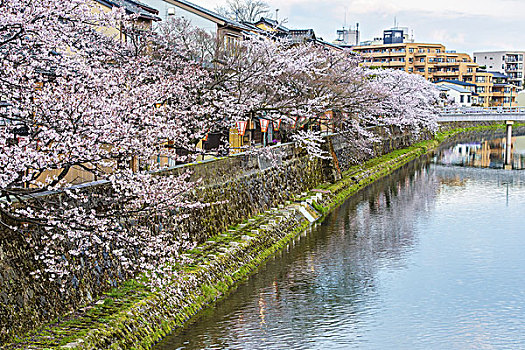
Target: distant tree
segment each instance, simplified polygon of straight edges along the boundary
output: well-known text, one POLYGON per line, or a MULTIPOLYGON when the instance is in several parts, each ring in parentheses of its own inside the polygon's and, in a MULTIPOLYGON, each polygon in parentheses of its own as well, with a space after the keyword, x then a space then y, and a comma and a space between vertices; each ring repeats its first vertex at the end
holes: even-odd
POLYGON ((216 8, 217 12, 225 16, 238 21, 254 22, 260 19, 260 17, 270 17, 270 7, 265 1, 261 0, 227 0, 226 6, 216 8))

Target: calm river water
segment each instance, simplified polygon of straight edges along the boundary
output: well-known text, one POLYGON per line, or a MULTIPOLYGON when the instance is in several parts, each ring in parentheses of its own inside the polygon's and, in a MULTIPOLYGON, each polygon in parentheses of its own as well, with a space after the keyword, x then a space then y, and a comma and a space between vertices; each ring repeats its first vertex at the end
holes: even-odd
MULTIPOLYGON (((287 249, 270 261, 235 292, 182 333, 171 336, 158 345, 158 349, 525 349, 525 170, 499 170, 490 156, 483 154, 483 143, 469 141, 444 150, 430 163, 421 161, 412 164, 367 189, 332 213, 325 221, 299 237, 287 249)), ((497 140, 487 147, 498 159, 497 140)), ((519 144, 525 140, 520 138, 514 151, 521 163, 519 144)))

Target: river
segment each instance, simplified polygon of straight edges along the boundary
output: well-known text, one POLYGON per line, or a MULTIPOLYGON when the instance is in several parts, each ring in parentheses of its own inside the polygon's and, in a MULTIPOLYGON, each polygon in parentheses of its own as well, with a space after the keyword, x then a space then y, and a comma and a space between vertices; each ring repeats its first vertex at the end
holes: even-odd
MULTIPOLYGON (((157 349, 511 349, 525 349, 525 189, 525 170, 499 170, 501 151, 495 150, 501 142, 497 140, 468 141, 442 149, 431 161, 416 161, 366 189, 336 210, 321 223, 304 233, 228 297, 179 334, 172 335, 157 345, 157 349)), ((525 144, 525 138, 517 138, 514 161, 515 169, 519 169, 523 159, 520 144, 525 144)))

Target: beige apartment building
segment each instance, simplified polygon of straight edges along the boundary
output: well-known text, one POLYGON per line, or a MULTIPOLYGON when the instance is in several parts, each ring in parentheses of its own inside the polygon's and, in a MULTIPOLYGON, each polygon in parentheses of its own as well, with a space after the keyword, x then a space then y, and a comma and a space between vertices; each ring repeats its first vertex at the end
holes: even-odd
POLYGON ((364 46, 356 46, 351 49, 363 56, 365 65, 405 70, 406 72, 418 74, 430 81, 449 80, 457 80, 469 82, 473 82, 475 78, 477 65, 468 54, 463 53, 447 52, 445 46, 440 44, 414 43, 397 43, 393 44, 364 46))
POLYGON ((466 53, 457 53, 453 51, 447 51, 444 45, 438 44, 402 42, 389 44, 355 46, 351 49, 362 56, 365 65, 372 67, 378 67, 403 70, 409 73, 419 74, 429 81, 434 82, 445 81, 452 82, 456 81, 476 85, 473 104, 486 107, 493 106, 512 106, 517 95, 516 88, 500 76, 496 80, 494 72, 489 72, 479 69, 479 65, 466 53))

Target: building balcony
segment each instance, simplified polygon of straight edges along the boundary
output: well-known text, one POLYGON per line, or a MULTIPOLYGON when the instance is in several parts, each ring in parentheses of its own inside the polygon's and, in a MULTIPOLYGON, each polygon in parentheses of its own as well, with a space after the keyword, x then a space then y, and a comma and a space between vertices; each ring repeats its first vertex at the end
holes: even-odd
POLYGON ((437 73, 433 73, 433 76, 441 80, 461 80, 459 75, 452 75, 448 73, 438 72, 437 73))
POLYGON ((406 56, 406 52, 390 52, 389 55, 392 56, 406 56))
POLYGON ((396 67, 404 67, 406 64, 406 62, 396 61, 390 61, 392 62, 387 62, 388 67, 389 66, 396 67))
POLYGON ((455 71, 435 71, 434 74, 437 75, 443 75, 458 76, 460 73, 461 72, 457 70, 455 71))
POLYGON ((431 62, 433 63, 437 66, 442 66, 446 67, 455 66, 459 67, 459 62, 431 62))

